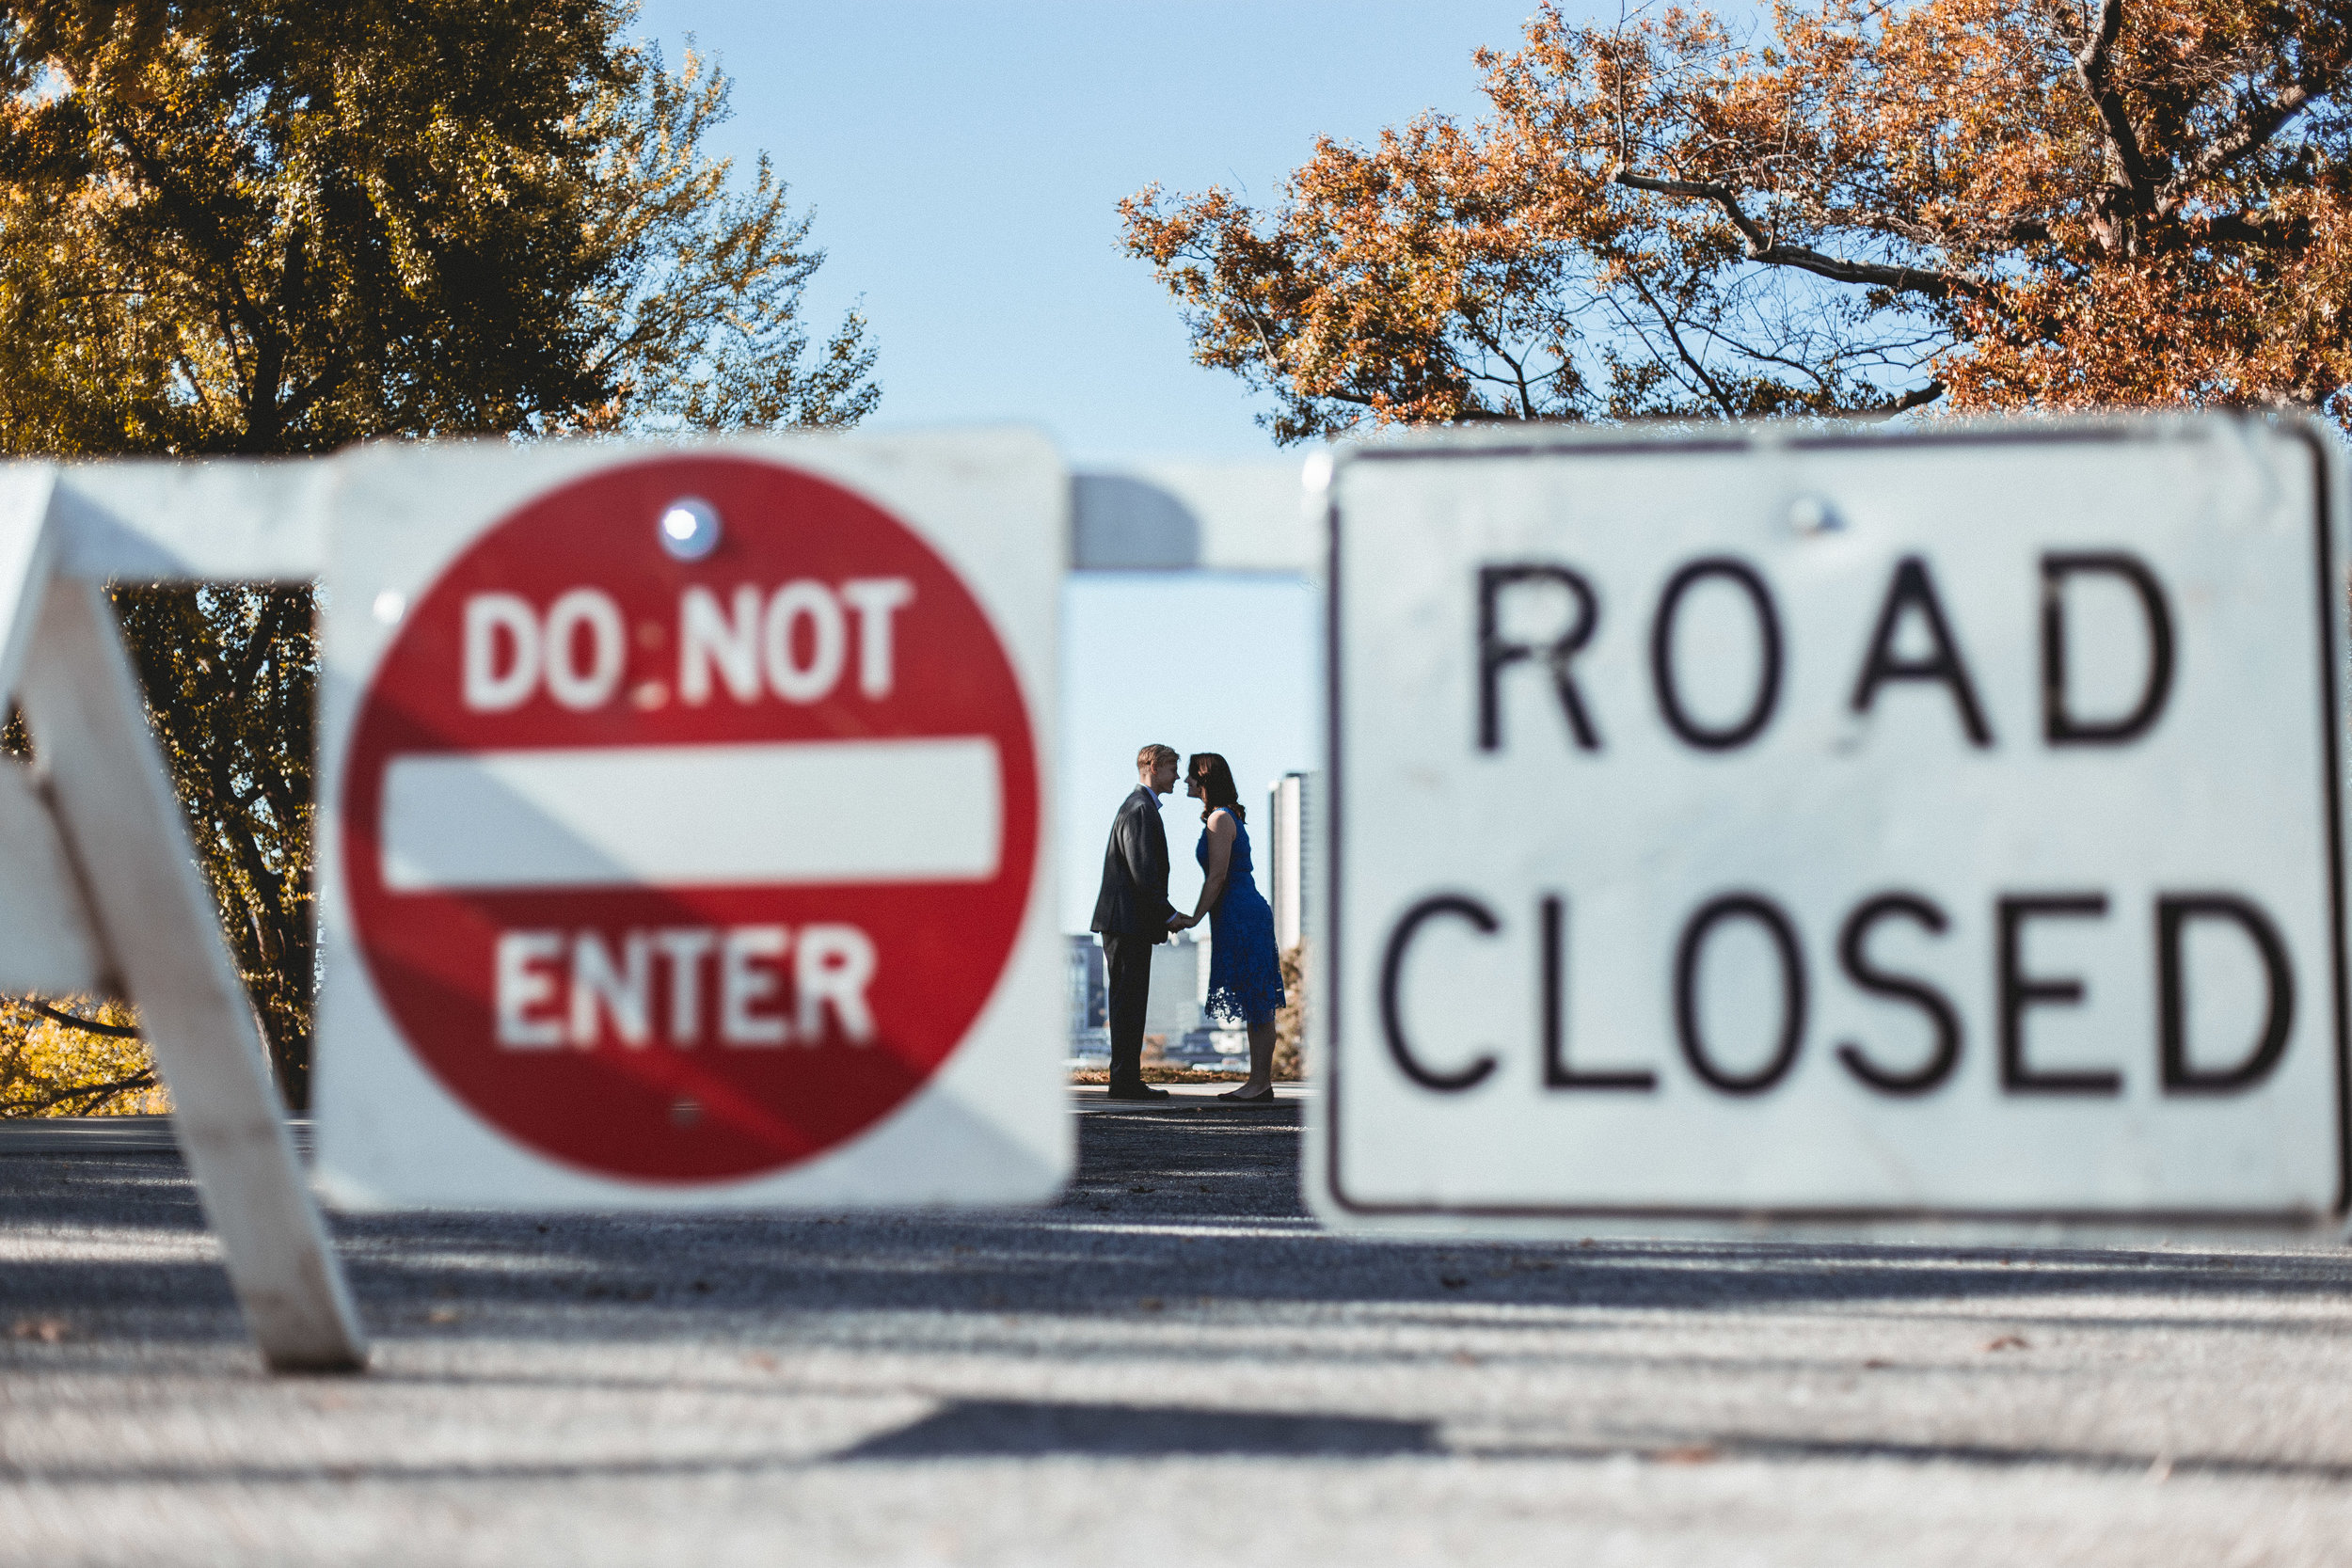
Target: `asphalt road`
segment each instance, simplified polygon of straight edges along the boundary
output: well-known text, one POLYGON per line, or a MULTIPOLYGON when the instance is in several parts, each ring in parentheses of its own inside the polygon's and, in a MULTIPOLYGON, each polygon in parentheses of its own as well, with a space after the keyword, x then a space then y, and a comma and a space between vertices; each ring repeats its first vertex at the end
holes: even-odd
POLYGON ((365 1377, 273 1380, 259 1372, 176 1155, 147 1148, 16 1147, 0 1154, 0 1561, 272 1563, 1404 1562, 1681 1563, 2313 1563, 2352 1561, 2352 1255, 2335 1251, 1942 1251, 1756 1243, 1425 1244, 1349 1242, 1317 1230, 1296 1199, 1297 1108, 1109 1107, 1083 1116, 1081 1179, 1055 1211, 951 1218, 373 1218, 336 1224, 377 1349, 365 1377))

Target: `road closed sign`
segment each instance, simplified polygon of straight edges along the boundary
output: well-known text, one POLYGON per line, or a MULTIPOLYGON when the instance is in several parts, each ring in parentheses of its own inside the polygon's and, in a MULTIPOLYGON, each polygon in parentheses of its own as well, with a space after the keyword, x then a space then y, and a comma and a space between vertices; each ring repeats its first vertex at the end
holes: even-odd
POLYGON ((1371 448, 1342 459, 1332 481, 1328 1077, 1311 1148, 1310 1189, 1338 1223, 1727 1219, 2300 1224, 2342 1216, 2346 1199, 2344 812, 2344 540, 2329 436, 2290 424, 2217 420, 2153 424, 1638 438, 1552 436, 1371 448))
POLYGON ((1041 823, 1067 477, 1038 439, 1001 435, 921 440, 774 439, 689 447, 409 450, 355 462, 335 501, 324 742, 326 988, 319 1081, 322 1175, 344 1202, 580 1206, 1023 1201, 1048 1196, 1067 1175, 1069 1130, 1058 1080, 1063 996, 1041 823))

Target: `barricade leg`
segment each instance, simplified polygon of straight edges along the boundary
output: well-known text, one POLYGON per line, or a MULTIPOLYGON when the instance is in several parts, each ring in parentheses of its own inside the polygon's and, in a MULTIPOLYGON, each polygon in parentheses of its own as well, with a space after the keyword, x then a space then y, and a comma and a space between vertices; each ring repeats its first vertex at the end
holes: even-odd
POLYGON ((269 1367, 278 1371, 353 1371, 365 1366, 366 1345, 338 1260, 299 1164, 250 1006, 219 929, 217 911, 198 870, 182 812, 150 733, 135 674, 102 587, 57 578, 24 594, 40 607, 18 692, 61 835, 80 876, 106 960, 139 1012, 157 1067, 173 1098, 175 1129, 242 1307, 269 1367))

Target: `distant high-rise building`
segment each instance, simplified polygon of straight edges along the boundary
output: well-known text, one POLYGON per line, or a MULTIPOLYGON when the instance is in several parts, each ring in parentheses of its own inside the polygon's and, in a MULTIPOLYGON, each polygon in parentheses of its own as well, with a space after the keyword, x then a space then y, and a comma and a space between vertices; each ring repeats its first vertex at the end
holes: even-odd
POLYGON ((1152 949, 1150 988, 1147 999, 1145 1034, 1161 1036, 1172 1040, 1200 1027, 1207 990, 1209 946, 1186 931, 1152 949))
POLYGON ((1269 799, 1271 898, 1277 944, 1283 952, 1300 944, 1311 930, 1319 873, 1311 847, 1321 804, 1321 775, 1292 771, 1273 784, 1269 799))
POLYGON ((1096 938, 1090 934, 1070 935, 1070 1020, 1073 1033, 1106 1027, 1106 975, 1104 955, 1096 938))
MULTIPOLYGON (((1210 946, 1190 932, 1183 932, 1151 949, 1151 976, 1144 1027, 1146 1037, 1158 1037, 1169 1050, 1198 1034, 1200 1053, 1215 1055, 1217 1050, 1204 1028, 1210 946)), ((1096 937, 1090 934, 1070 934, 1069 1001, 1072 1049, 1074 1059, 1106 1055, 1108 1049, 1107 989, 1104 956, 1096 937)))

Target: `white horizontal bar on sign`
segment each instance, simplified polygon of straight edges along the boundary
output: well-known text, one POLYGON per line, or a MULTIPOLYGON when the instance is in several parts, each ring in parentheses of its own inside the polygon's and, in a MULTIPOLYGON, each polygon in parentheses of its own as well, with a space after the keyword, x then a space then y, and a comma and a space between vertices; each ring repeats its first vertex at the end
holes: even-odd
POLYGON ((527 889, 604 886, 706 886, 980 880, 995 875, 1002 854, 1002 812, 996 743, 984 736, 960 737, 404 754, 388 764, 383 808, 382 877, 393 891, 527 889))
POLYGON ((1318 451, 1303 460, 1213 465, 1151 465, 1118 470, 1082 471, 1073 476, 1072 566, 1078 571, 1148 571, 1179 570, 1311 575, 1323 564, 1322 494, 1306 483, 1311 463, 1328 472, 1328 454, 1318 451))
POLYGON ((325 570, 326 520, 334 459, 132 459, 60 465, 52 507, 59 533, 57 569, 63 576, 96 580, 165 581, 309 581, 325 570))
MULTIPOLYGON (((308 581, 323 574, 338 458, 121 459, 61 465, 52 511, 60 525, 57 568, 64 576, 98 580, 161 581, 308 581)), ((1317 451, 1302 461, 1149 466, 1073 474, 1072 561, 1073 570, 1173 570, 1312 574, 1321 562, 1320 494, 1303 483, 1307 470, 1328 456, 1317 451)))

